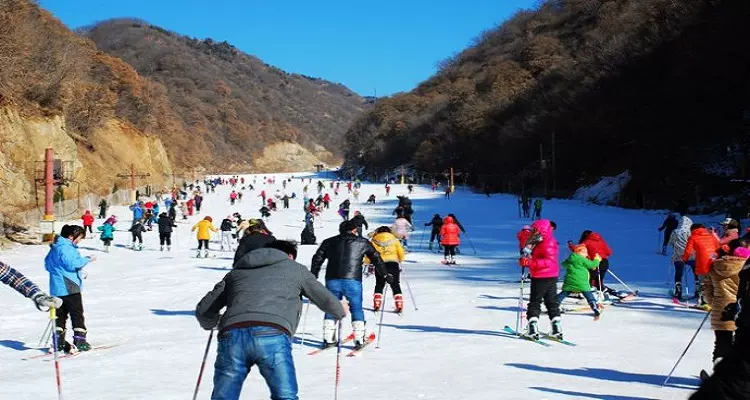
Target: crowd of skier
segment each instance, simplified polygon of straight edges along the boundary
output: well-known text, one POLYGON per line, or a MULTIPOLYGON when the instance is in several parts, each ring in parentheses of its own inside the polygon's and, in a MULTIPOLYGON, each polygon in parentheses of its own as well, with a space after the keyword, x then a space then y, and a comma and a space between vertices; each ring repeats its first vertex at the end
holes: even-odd
MULTIPOLYGON (((210 241, 215 234, 220 235, 220 250, 234 252, 233 269, 199 303, 195 313, 203 329, 218 331, 219 341, 212 399, 237 399, 250 365, 241 360, 255 360, 275 399, 296 399, 298 391, 290 344, 302 314, 302 295, 324 311, 322 351, 352 340, 356 353, 373 341, 376 335, 366 333, 362 279, 375 274, 372 310, 384 312, 388 289, 392 292, 394 313, 405 311, 402 288, 403 268, 414 226, 414 208, 407 194, 398 196, 392 224, 371 228, 361 209, 349 212, 359 201, 360 181, 338 182, 300 178, 303 222, 299 245, 317 245, 314 222, 330 208, 330 204, 346 190, 346 197, 338 206, 339 234, 321 241, 308 269, 297 261, 297 243, 276 239, 267 225, 277 210, 276 201, 281 201, 285 210, 298 195, 289 189, 294 178, 286 178, 270 197, 265 188, 277 187, 275 177, 264 177, 261 182, 237 176, 192 182, 158 192, 153 200, 138 199, 129 207, 133 219, 128 229, 132 242, 130 250, 143 250, 143 236, 157 226, 161 251, 172 251, 172 234, 177 224, 201 213, 205 193, 215 193, 217 186, 231 186, 227 201, 231 207, 239 206, 245 194, 259 186, 260 218, 243 218, 239 211, 225 217, 216 228, 210 215, 203 216, 192 228, 197 241, 197 257, 210 257, 210 241), (352 334, 342 338, 341 318, 351 314, 352 334), (326 261, 325 284, 318 283, 318 277, 326 261), (262 355, 274 353, 280 357, 270 361, 262 355), (311 186, 317 190, 317 197, 310 197, 311 186), (257 341, 255 346, 242 345, 249 340, 257 341)), ((688 290, 684 287, 685 267, 691 267, 695 280, 695 306, 709 312, 715 335, 713 376, 704 376, 705 383, 693 398, 714 398, 719 391, 748 392, 747 370, 750 347, 750 317, 742 307, 742 300, 750 294, 750 232, 742 237, 738 220, 728 218, 721 223, 721 231, 695 223, 685 214, 670 214, 659 229, 662 255, 672 250, 671 261, 674 268, 674 301, 681 302, 688 290)), ((608 264, 613 251, 601 234, 585 229, 577 243, 567 242, 569 255, 560 263, 560 247, 555 237, 556 222, 542 218, 542 199, 533 200, 526 195, 519 198, 519 216, 535 220, 517 233, 520 271, 520 295, 516 330, 506 327, 512 334, 536 342, 546 339, 569 343, 563 338, 562 313, 581 311, 562 307, 568 298, 583 299, 597 321, 608 303, 630 301, 638 292, 613 290, 604 283, 608 272, 619 281, 608 264), (539 326, 543 303, 550 321, 550 331, 546 334, 539 326), (524 284, 530 283, 528 303, 524 304, 524 284), (558 282, 564 270, 562 287, 558 291, 558 282)), ((94 231, 95 216, 88 210, 81 217, 82 225, 65 225, 52 244, 44 264, 50 276, 50 294, 46 294, 16 270, 0 262, 0 280, 33 300, 39 309, 54 308, 58 311, 52 349, 60 352, 89 351, 83 309, 82 289, 87 265, 97 259, 80 255, 77 245, 94 231), (67 317, 72 321, 73 343, 66 342, 67 317)), ((435 215, 422 225, 430 231, 427 249, 444 253, 442 263, 455 266, 465 228, 453 213, 435 215)), ((102 199, 98 216, 104 222, 96 228, 105 252, 110 251, 119 217, 107 214, 109 205, 102 199)), ((391 197, 391 184, 384 184, 384 197, 391 197)), ((368 196, 365 207, 376 203, 375 193, 368 196)), ((408 194, 413 193, 413 185, 407 185, 408 194)), ((447 187, 446 198, 453 190, 447 187)))

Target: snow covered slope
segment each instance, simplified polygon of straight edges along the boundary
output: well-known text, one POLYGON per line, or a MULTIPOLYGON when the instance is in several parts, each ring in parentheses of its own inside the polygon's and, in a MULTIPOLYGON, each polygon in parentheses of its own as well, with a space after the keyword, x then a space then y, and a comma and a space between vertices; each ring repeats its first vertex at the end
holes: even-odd
MULTIPOLYGON (((566 257, 565 240, 577 240, 584 228, 600 232, 613 248, 612 271, 643 296, 627 304, 608 307, 597 323, 589 313, 563 315, 565 338, 578 344, 577 348, 554 343, 548 348, 504 334, 504 325, 514 326, 519 294, 516 231, 527 221, 519 219, 515 198, 508 196, 487 197, 460 190, 449 200, 420 186, 413 195, 416 227, 404 268, 420 309, 416 312, 404 285, 406 305, 404 316, 385 313, 380 348, 368 347, 360 358, 342 358, 340 398, 346 400, 437 399, 686 399, 699 382, 696 376, 701 368, 710 368, 712 333, 706 325, 666 388, 659 387, 701 321, 703 313, 674 306, 668 296, 669 258, 656 254, 660 214, 589 205, 576 201, 545 201, 543 216, 557 222, 562 257, 566 257), (457 266, 442 266, 440 255, 426 251, 429 234, 422 226, 436 213, 444 214, 455 213, 467 229, 457 266)), ((190 399, 208 335, 193 318, 194 305, 231 267, 232 254, 214 251, 216 258, 194 259, 196 242, 189 228, 204 215, 211 215, 216 223, 232 212, 258 217, 260 183, 254 192, 246 193, 244 201, 231 208, 228 201, 229 187, 219 187, 215 194, 207 194, 202 214, 177 227, 172 253, 159 252, 157 231, 144 234, 146 249, 138 253, 124 247, 130 241, 129 232, 116 232, 114 251, 103 254, 98 238, 82 242, 82 253, 100 258, 87 268, 89 275, 82 291, 91 345, 121 343, 115 348, 90 353, 61 361, 63 389, 67 397, 79 400, 120 399, 190 399)), ((55 399, 54 364, 43 359, 21 360, 42 353, 34 349, 47 323, 46 314, 38 312, 31 302, 8 288, 0 287, 0 399, 55 399)), ((311 347, 294 344, 301 399, 318 400, 333 398, 335 351, 308 357, 311 347)), ((378 196, 377 206, 354 204, 351 211, 362 210, 373 228, 391 223, 397 195, 406 193, 406 186, 394 185, 390 198, 385 198, 382 185, 363 185, 360 201, 372 193, 378 196)), ((48 289, 43 263, 47 247, 19 247, 0 253, 0 258, 48 289)), ((268 224, 278 238, 298 239, 303 226, 302 199, 292 200, 291 209, 274 214, 268 224)), ((242 399, 269 398, 260 374, 253 371, 247 379, 242 399)), ((316 225, 318 241, 335 234, 340 218, 330 209, 316 225)), ((306 338, 317 342, 321 339, 322 313, 311 306, 306 338)), ((215 340, 199 398, 210 398, 215 340)), ((302 246, 298 260, 308 266, 316 246, 302 246)), ((119 229, 128 229, 130 214, 122 207, 113 210, 120 218, 119 229)), ((365 306, 370 308, 374 277, 365 280, 365 306)), ((367 310, 368 329, 377 330, 378 316, 367 310)), ((296 178, 290 188, 301 197, 301 182, 296 178)), ((548 331, 548 321, 543 316, 540 327, 548 331)), ((605 283, 621 289, 610 276, 605 283)), ((335 202, 343 201, 346 191, 342 184, 342 195, 335 202)), ((385 302, 392 310, 392 297, 385 302)))

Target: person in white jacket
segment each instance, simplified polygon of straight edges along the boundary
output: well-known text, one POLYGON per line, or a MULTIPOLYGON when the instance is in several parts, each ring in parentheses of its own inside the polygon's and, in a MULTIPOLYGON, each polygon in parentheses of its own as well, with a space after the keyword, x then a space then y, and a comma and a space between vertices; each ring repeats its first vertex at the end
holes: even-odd
POLYGON ((406 249, 408 249, 408 239, 410 234, 413 230, 413 226, 409 223, 407 219, 403 217, 400 217, 396 219, 391 228, 391 230, 396 237, 401 241, 402 246, 406 249))
MULTIPOLYGON (((681 257, 685 250, 686 245, 691 232, 690 228, 693 222, 688 216, 682 216, 679 225, 672 234, 669 240, 669 245, 673 247, 673 252, 672 261, 675 268, 674 285, 674 289, 673 296, 678 299, 682 298, 682 290, 683 292, 682 282, 685 266, 689 265, 695 274, 695 258, 694 254, 691 259, 686 262, 682 261, 681 257)), ((696 275, 696 287, 698 280, 696 275)), ((695 293, 698 293, 697 286, 695 293)))

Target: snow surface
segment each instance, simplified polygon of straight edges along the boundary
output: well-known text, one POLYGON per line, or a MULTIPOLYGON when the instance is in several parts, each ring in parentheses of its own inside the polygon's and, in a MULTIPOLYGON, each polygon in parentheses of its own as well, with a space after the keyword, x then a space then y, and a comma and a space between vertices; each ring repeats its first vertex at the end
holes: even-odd
POLYGON ((631 176, 628 170, 614 177, 603 177, 596 183, 592 185, 579 188, 573 195, 574 199, 580 200, 597 204, 608 205, 614 205, 618 200, 620 193, 631 180, 631 176))
MULTIPOLYGON (((667 387, 659 387, 702 320, 703 312, 673 306, 668 295, 669 258, 656 254, 662 214, 586 204, 571 200, 545 201, 543 216, 556 220, 562 256, 566 257, 565 240, 577 240, 583 229, 599 231, 613 246, 612 270, 642 297, 625 305, 609 306, 597 323, 589 313, 563 315, 566 339, 578 343, 578 348, 555 344, 548 348, 504 334, 503 325, 515 326, 519 288, 515 232, 528 221, 519 218, 515 196, 494 195, 490 198, 459 189, 449 201, 419 185, 413 196, 417 230, 404 266, 420 310, 416 311, 405 287, 406 310, 403 316, 385 313, 380 349, 368 348, 360 358, 342 358, 340 398, 346 400, 443 399, 686 399, 698 384, 697 374, 703 367, 710 371, 713 334, 706 324, 667 387), (435 213, 443 214, 454 212, 469 231, 462 244, 458 267, 441 265, 441 256, 424 250, 429 233, 422 226, 435 213)), ((83 292, 90 343, 95 345, 123 342, 120 346, 60 361, 65 397, 77 399, 190 399, 208 336, 198 325, 192 313, 197 302, 231 267, 232 253, 214 251, 216 258, 194 259, 196 243, 189 227, 204 215, 212 215, 217 226, 226 215, 238 210, 244 217, 258 216, 260 185, 239 204, 230 208, 226 186, 206 196, 203 213, 176 228, 172 253, 159 252, 157 230, 144 234, 146 250, 137 253, 124 247, 130 241, 129 232, 117 232, 112 253, 103 253, 98 238, 83 241, 81 253, 99 257, 89 268, 83 292)), ((0 399, 56 399, 53 362, 21 359, 42 353, 35 348, 48 320, 31 302, 8 288, 0 288, 0 377, 0 399)), ((296 343, 294 351, 302 400, 333 399, 336 351, 308 357, 313 348, 296 343)), ((46 290, 48 286, 43 261, 47 246, 25 246, 1 252, 0 258, 29 276, 46 290)), ((371 192, 378 196, 377 206, 353 205, 352 210, 361 209, 373 228, 391 223, 397 195, 406 193, 406 185, 394 185, 390 198, 385 198, 382 185, 364 185, 359 200, 364 201, 371 192)), ((291 209, 275 213, 268 224, 278 238, 298 239, 303 225, 302 199, 291 201, 291 209)), ((244 386, 243 400, 270 397, 260 375, 252 370, 244 386)), ((333 210, 326 211, 316 230, 318 241, 335 234, 340 219, 333 210)), ((320 342, 322 313, 312 306, 307 324, 307 339, 320 342)), ((199 399, 210 398, 215 345, 213 341, 199 399)), ((113 209, 120 218, 119 229, 127 229, 130 213, 122 206, 113 209)), ((308 265, 316 246, 302 246, 298 260, 308 265)), ((374 277, 365 279, 365 306, 370 308, 374 277)), ((369 329, 377 329, 378 316, 366 310, 369 329)), ((302 195, 300 180, 295 179, 289 188, 302 195)), ((542 316, 541 328, 548 331, 548 321, 542 316)), ((607 283, 620 288, 609 275, 607 283)), ((277 174, 278 186, 285 175, 277 174)), ((266 187, 267 194, 277 188, 266 187)))

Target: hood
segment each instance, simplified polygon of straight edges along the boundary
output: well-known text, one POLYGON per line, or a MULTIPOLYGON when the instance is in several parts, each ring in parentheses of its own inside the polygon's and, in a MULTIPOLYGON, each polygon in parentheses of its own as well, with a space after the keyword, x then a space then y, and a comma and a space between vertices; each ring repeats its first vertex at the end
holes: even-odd
POLYGON ((680 231, 689 233, 690 231, 690 227, 693 223, 692 219, 686 216, 683 216, 680 221, 678 226, 677 231, 680 231))
POLYGON ((56 241, 51 244, 50 243, 50 248, 57 249, 65 247, 72 247, 77 248, 77 246, 69 239, 62 237, 58 237, 56 241))
POLYGON ((710 236, 714 235, 705 228, 699 228, 691 232, 691 235, 702 236, 710 236))
POLYGON ((246 254, 234 265, 233 269, 253 269, 265 267, 282 262, 289 259, 287 254, 277 249, 269 248, 259 248, 246 254))
POLYGON ((719 276, 724 278, 739 274, 745 264, 746 258, 742 257, 732 256, 725 256, 715 260, 712 265, 712 268, 719 276))
POLYGON ((386 232, 382 232, 373 236, 372 239, 373 243, 381 247, 387 247, 394 244, 398 240, 392 233, 386 232))
POLYGON ((551 234, 551 230, 552 232, 550 221, 545 219, 535 221, 532 225, 532 228, 536 229, 537 231, 543 235, 547 235, 551 234))
POLYGON ((587 238, 586 240, 601 242, 603 241, 602 236, 595 232, 592 232, 587 238))
POLYGON ((451 217, 449 216, 445 218, 443 222, 445 223, 443 224, 451 224, 455 223, 454 219, 451 217))
POLYGON ((92 213, 88 210, 86 210, 84 214, 86 215, 90 215, 92 213))

